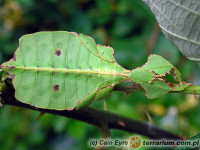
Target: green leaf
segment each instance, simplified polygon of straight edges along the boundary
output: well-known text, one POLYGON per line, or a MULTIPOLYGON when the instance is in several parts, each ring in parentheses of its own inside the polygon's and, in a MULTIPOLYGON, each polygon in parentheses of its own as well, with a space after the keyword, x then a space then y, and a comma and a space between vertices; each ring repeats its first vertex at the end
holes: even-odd
POLYGON ((139 67, 131 71, 129 75, 132 81, 137 83, 141 85, 144 89, 148 98, 153 99, 151 98, 156 98, 169 92, 170 91, 180 91, 184 89, 190 85, 189 83, 183 82, 181 78, 180 73, 172 64, 160 56, 156 55, 150 55, 146 63, 141 67, 139 67))
POLYGON ((65 109, 70 110, 76 107, 80 108, 81 107, 90 104, 94 100, 102 99, 108 96, 114 86, 118 83, 128 78, 126 74, 129 72, 118 65, 113 56, 114 50, 110 47, 97 45, 93 39, 85 35, 61 31, 57 32, 41 32, 24 36, 20 39, 19 46, 13 58, 9 61, 1 65, 1 68, 11 74, 13 78, 13 84, 15 88, 15 97, 22 102, 41 108, 63 110, 65 109))
POLYGON ((146 0, 142 0, 145 2, 149 5, 156 17, 157 21, 158 21, 161 28, 166 37, 172 40, 178 47, 185 57, 186 56, 188 59, 200 62, 200 52, 199 54, 200 48, 200 1, 198 0, 146 0))
POLYGON ((163 81, 157 81, 155 82, 151 83, 153 84, 145 83, 141 83, 141 85, 144 89, 146 93, 146 96, 151 99, 156 98, 168 93, 170 90, 170 86, 169 88, 168 84, 163 81))
POLYGON ((155 98, 167 93, 170 91, 181 91, 190 85, 182 81, 179 71, 170 63, 159 55, 150 55, 146 64, 131 71, 123 69, 116 61, 113 55, 114 51, 111 47, 99 45, 96 45, 95 41, 90 37, 81 34, 79 35, 75 33, 60 31, 57 32, 40 32, 23 36, 19 41, 19 47, 16 51, 13 58, 9 61, 2 64, 1 68, 12 76, 16 99, 24 103, 40 108, 62 110, 71 110, 75 108, 79 109, 90 104, 94 100, 100 100, 109 97, 115 85, 126 80, 131 80, 143 87, 148 98, 155 98))

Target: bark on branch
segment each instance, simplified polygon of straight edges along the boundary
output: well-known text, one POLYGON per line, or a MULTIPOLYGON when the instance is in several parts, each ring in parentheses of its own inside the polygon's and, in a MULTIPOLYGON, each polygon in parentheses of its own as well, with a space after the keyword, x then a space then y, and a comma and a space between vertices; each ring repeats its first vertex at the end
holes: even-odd
MULTIPOLYGON (((4 105, 9 105, 26 108, 26 109, 30 109, 46 113, 50 113, 52 114, 66 117, 82 121, 101 128, 106 125, 107 125, 108 129, 116 129, 133 133, 137 133, 151 138, 154 139, 184 139, 172 133, 171 133, 158 128, 151 124, 143 122, 141 122, 121 116, 113 113, 88 107, 78 110, 66 111, 68 110, 61 111, 55 110, 41 109, 22 103, 15 99, 14 94, 14 90, 10 84, 10 83, 4 84, 5 89, 1 83, 1 87, 0 102, 4 105)), ((138 85, 134 85, 134 89, 139 91, 142 90, 138 85)), ((116 86, 115 90, 119 90, 120 86, 116 86)))

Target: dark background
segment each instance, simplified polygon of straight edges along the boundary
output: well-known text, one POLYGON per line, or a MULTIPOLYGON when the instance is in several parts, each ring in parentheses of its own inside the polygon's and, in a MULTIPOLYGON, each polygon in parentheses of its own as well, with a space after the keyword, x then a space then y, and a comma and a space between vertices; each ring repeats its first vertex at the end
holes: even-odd
MULTIPOLYGON (((95 39, 97 43, 112 46, 115 51, 115 57, 118 63, 127 69, 133 69, 142 65, 146 62, 147 58, 150 53, 158 54, 166 58, 178 68, 182 74, 182 78, 188 82, 197 83, 198 67, 195 62, 190 61, 183 57, 174 44, 166 39, 159 29, 154 16, 151 12, 147 5, 140 0, 0 0, 0 63, 9 60, 18 46, 18 40, 22 35, 42 31, 54 31, 61 30, 87 34, 95 39)), ((38 121, 35 121, 40 112, 9 106, 4 106, 0 111, 0 149, 7 150, 31 150, 40 149, 57 150, 68 149, 72 150, 83 149, 88 149, 88 141, 92 138, 99 138, 100 134, 99 129, 90 125, 74 120, 57 116, 46 114, 38 121)), ((192 95, 178 94, 168 94, 156 99, 150 100, 145 97, 143 93, 132 93, 128 95, 121 92, 113 92, 111 97, 106 100, 109 110, 118 114, 138 120, 149 122, 145 112, 148 112, 157 126, 164 129, 187 138, 196 135, 200 130, 200 106, 192 95)), ((111 138, 127 138, 135 135, 126 132, 111 130, 111 138)), ((103 109, 103 101, 93 102, 92 106, 103 109)))

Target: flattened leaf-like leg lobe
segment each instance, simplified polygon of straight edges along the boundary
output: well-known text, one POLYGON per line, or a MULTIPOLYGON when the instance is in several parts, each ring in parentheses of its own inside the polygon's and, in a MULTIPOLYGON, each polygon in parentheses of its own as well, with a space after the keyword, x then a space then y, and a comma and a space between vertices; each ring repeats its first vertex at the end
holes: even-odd
POLYGON ((114 86, 110 86, 112 85, 105 87, 99 90, 96 95, 95 98, 95 100, 100 100, 106 98, 108 98, 111 94, 111 92, 114 86))
POLYGON ((180 83, 175 86, 174 86, 172 90, 175 91, 181 91, 190 86, 192 85, 183 81, 180 82, 180 83))
POLYGON ((107 46, 98 45, 97 47, 101 56, 102 57, 107 60, 111 62, 114 62, 115 60, 114 55, 113 57, 114 51, 111 47, 107 46))
POLYGON ((80 109, 84 107, 89 105, 91 102, 92 104, 92 102, 94 99, 96 95, 97 91, 97 90, 93 92, 88 95, 80 101, 76 107, 76 109, 80 109))
POLYGON ((154 82, 150 84, 148 83, 141 83, 141 85, 144 89, 146 93, 146 96, 151 99, 159 97, 169 92, 170 90, 170 86, 169 88, 168 84, 163 81, 156 81, 158 82, 154 82))
POLYGON ((97 55, 99 55, 98 52, 96 44, 93 38, 90 37, 82 34, 80 34, 80 38, 82 42, 89 50, 90 51, 94 54, 97 55))
POLYGON ((116 84, 112 83, 114 82, 118 83, 123 80, 123 77, 110 75, 100 75, 99 78, 98 89, 105 88, 103 87, 112 86, 110 85, 114 86, 116 84))

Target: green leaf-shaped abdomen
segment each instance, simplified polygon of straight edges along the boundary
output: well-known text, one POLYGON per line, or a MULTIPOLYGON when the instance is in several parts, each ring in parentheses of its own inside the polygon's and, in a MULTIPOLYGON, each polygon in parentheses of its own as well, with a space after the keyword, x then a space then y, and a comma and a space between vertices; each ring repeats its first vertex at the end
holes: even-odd
MULTIPOLYGON (((16 91, 15 95, 17 99, 24 103, 32 105, 36 107, 50 109, 69 110, 75 108, 80 103, 89 103, 94 99, 98 100, 98 97, 103 97, 97 94, 102 94, 102 92, 110 92, 111 90, 105 90, 108 86, 108 89, 111 87, 127 78, 126 73, 127 71, 117 64, 113 56, 114 52, 112 48, 99 45, 97 45, 93 39, 87 36, 68 32, 61 31, 57 32, 41 32, 23 36, 20 40, 20 45, 15 54, 14 58, 0 66, 14 77, 13 83, 16 91)), ((103 95, 108 95, 108 93, 103 93, 103 95)))

